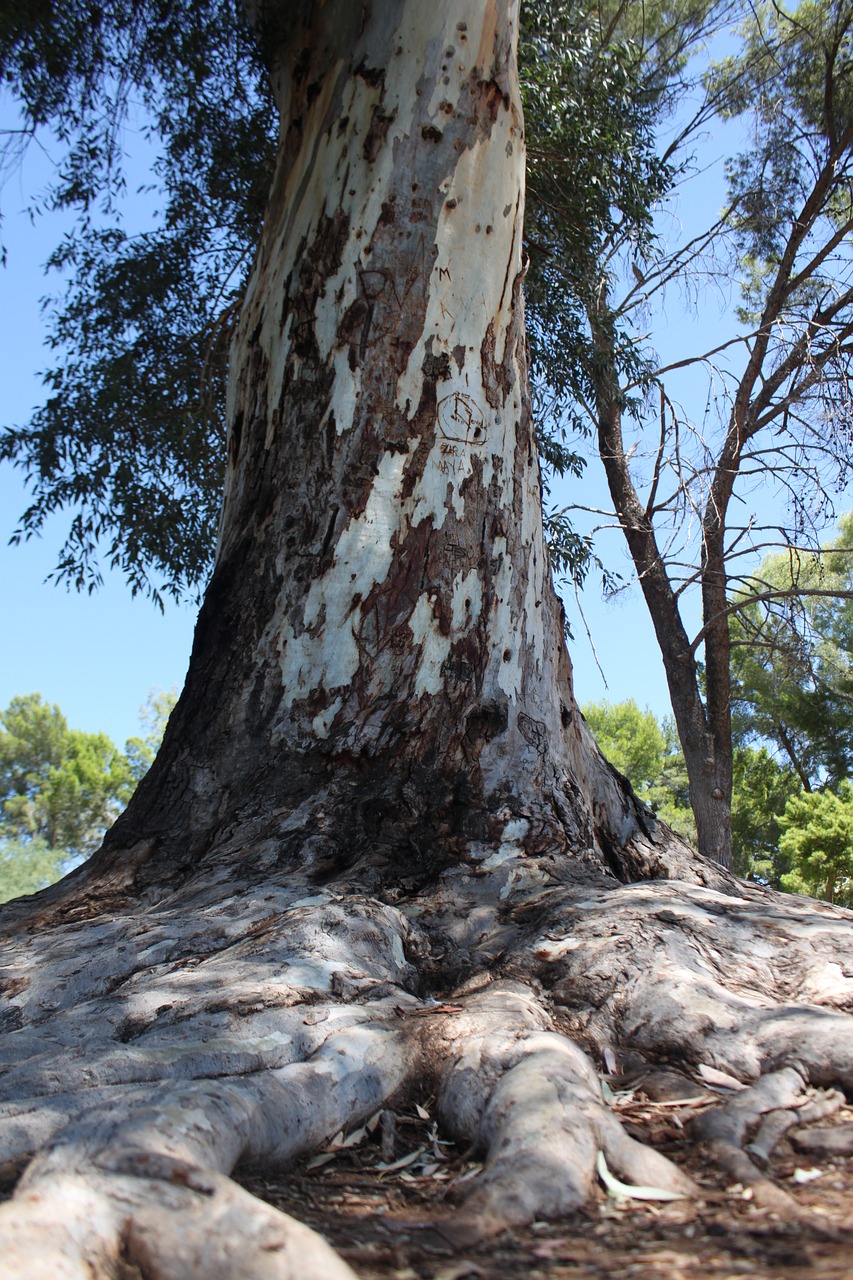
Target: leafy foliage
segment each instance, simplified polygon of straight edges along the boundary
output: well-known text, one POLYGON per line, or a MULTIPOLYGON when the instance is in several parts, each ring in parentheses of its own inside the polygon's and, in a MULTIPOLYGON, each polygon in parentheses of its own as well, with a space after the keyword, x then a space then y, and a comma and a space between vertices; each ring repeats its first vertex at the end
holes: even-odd
POLYGON ((177 693, 153 690, 140 713, 144 734, 127 741, 125 753, 120 752, 106 735, 70 729, 58 706, 46 703, 39 694, 16 697, 0 715, 0 902, 44 887, 98 847, 106 830, 122 810, 154 758, 177 693))
POLYGON ((819 554, 791 552, 765 558, 731 623, 733 728, 738 742, 768 741, 786 759, 807 789, 834 787, 853 772, 853 525, 853 515, 842 517, 838 537, 819 554))
POLYGON ((852 802, 849 780, 853 754, 853 515, 841 518, 837 538, 818 552, 766 556, 732 621, 733 723, 736 737, 733 830, 752 871, 779 887, 822 896, 828 893, 846 904, 844 839, 852 802), (738 762, 751 761, 746 771, 738 762))
MULTIPOLYGON (((528 144, 528 197, 525 238, 531 261, 526 283, 527 318, 531 355, 531 379, 547 488, 553 475, 580 474, 586 461, 571 443, 591 430, 583 405, 591 400, 593 379, 589 363, 597 359, 588 334, 587 309, 600 285, 599 268, 616 226, 629 224, 641 254, 651 231, 653 205, 670 183, 670 171, 655 153, 654 124, 657 102, 649 73, 634 43, 616 37, 623 6, 612 6, 612 14, 594 0, 579 5, 568 0, 546 0, 524 6, 519 55, 528 144)), ((555 567, 582 581, 593 556, 591 542, 576 533, 565 511, 547 525, 555 567)), ((620 367, 641 379, 647 366, 635 342, 618 343, 620 367)))
POLYGON ((801 793, 801 784, 792 768, 779 762, 766 746, 746 746, 735 749, 733 763, 733 790, 731 819, 733 867, 737 874, 769 884, 776 888, 784 888, 783 879, 790 866, 787 857, 780 852, 781 821, 788 799, 801 793))
POLYGON ((686 769, 673 724, 669 717, 660 723, 649 709, 642 711, 634 699, 613 704, 606 700, 584 704, 582 712, 599 746, 611 764, 629 779, 636 794, 685 839, 695 843, 696 833, 689 801, 686 769))
POLYGON ((63 859, 85 857, 97 847, 103 835, 131 794, 134 783, 127 760, 105 734, 92 734, 70 729, 58 706, 45 703, 38 694, 15 698, 0 716, 0 798, 2 805, 1 834, 16 840, 40 840, 48 851, 60 851, 63 859))
POLYGON ((134 591, 177 596, 200 587, 209 569, 220 503, 224 442, 224 389, 228 339, 264 210, 276 148, 266 76, 239 5, 229 0, 110 0, 106 4, 85 0, 82 4, 0 3, 0 76, 20 104, 25 134, 48 130, 63 144, 66 153, 43 207, 72 211, 76 223, 48 262, 67 279, 65 294, 49 302, 50 340, 56 361, 44 377, 49 397, 27 425, 6 430, 0 452, 26 469, 35 500, 22 518, 19 538, 38 532, 51 512, 67 509, 73 518, 55 575, 90 591, 100 580, 100 557, 122 570, 134 591), (128 228, 124 202, 129 161, 124 142, 135 125, 146 133, 142 159, 150 165, 149 201, 162 204, 152 226, 140 233, 128 228))
POLYGON ((125 749, 131 774, 137 784, 150 768, 162 740, 169 717, 177 701, 178 690, 173 687, 170 691, 152 690, 140 712, 140 720, 144 731, 143 735, 133 737, 127 740, 125 749))
POLYGON ((614 767, 629 778, 636 793, 642 797, 660 776, 667 747, 666 738, 654 714, 649 710, 641 711, 635 700, 631 699, 615 704, 607 700, 583 704, 582 712, 602 751, 614 767))
MULTIPOLYGON (((785 806, 805 793, 792 766, 780 763, 765 745, 742 745, 735 751, 732 811, 733 867, 738 874, 781 889, 810 893, 815 892, 816 878, 807 881, 801 872, 794 872, 794 848, 822 838, 812 830, 813 816, 809 808, 785 806)), ((583 713, 605 757, 629 779, 637 795, 688 842, 695 843, 696 833, 690 802, 686 767, 671 717, 659 721, 650 710, 641 711, 634 699, 613 704, 606 700, 583 705, 583 713)))
POLYGON ((66 855, 62 849, 50 849, 41 836, 30 839, 0 836, 0 903, 23 895, 34 893, 57 880, 62 873, 66 855))
POLYGON ((790 861, 792 870, 781 877, 783 886, 792 891, 805 893, 847 906, 853 906, 853 786, 845 779, 835 793, 828 791, 799 794, 790 798, 781 819, 783 831, 779 849, 790 861))

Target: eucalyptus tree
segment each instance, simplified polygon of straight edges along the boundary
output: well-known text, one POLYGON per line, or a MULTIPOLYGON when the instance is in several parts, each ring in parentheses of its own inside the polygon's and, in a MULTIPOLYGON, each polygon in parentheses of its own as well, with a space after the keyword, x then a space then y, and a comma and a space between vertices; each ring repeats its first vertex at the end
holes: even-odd
MULTIPOLYGON (((510 0, 375 0, 252 4, 247 32, 265 60, 281 120, 281 147, 228 361, 228 468, 215 569, 201 609, 188 676, 156 760, 100 851, 58 886, 6 908, 0 1133, 4 1174, 25 1168, 13 1198, 0 1208, 0 1276, 345 1277, 353 1274, 313 1233, 241 1189, 228 1176, 238 1163, 277 1170, 412 1091, 434 1090, 444 1131, 483 1150, 484 1167, 461 1206, 441 1212, 442 1233, 458 1247, 538 1216, 562 1216, 591 1199, 597 1165, 670 1195, 698 1194, 690 1176, 627 1132, 603 1099, 596 1067, 629 1049, 649 1060, 728 1071, 744 1082, 736 1116, 714 1113, 728 1134, 767 1107, 792 1106, 809 1082, 853 1086, 853 1025, 841 979, 849 950, 849 915, 831 905, 794 911, 692 852, 650 814, 595 748, 574 701, 561 609, 554 594, 542 530, 540 476, 528 397, 523 302, 524 131, 515 60, 517 6, 510 0)), ((92 91, 88 68, 125 35, 123 8, 100 4, 82 27, 63 97, 92 91)), ((735 1142, 711 1144, 718 1157, 764 1194, 768 1184, 735 1142)), ((175 5, 132 6, 142 58, 145 23, 181 22, 175 5)), ((22 83, 34 56, 24 43, 22 83)))

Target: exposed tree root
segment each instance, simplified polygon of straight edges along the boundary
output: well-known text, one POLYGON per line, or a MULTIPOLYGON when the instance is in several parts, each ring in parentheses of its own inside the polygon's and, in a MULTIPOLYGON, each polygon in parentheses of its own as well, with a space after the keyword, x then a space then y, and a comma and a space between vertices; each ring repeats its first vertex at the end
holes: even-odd
POLYGON ((449 1239, 463 1247, 512 1226, 526 1224, 538 1216, 555 1218, 566 1215, 589 1200, 596 1173, 596 1157, 599 1150, 631 1181, 650 1183, 685 1195, 697 1191, 692 1181, 664 1157, 630 1138, 603 1102, 598 1076, 589 1058, 567 1038, 543 1029, 545 1018, 529 992, 496 987, 469 1001, 451 1031, 451 1057, 442 1074, 438 1114, 448 1130, 486 1154, 485 1170, 461 1209, 441 1225, 449 1239))
POLYGON ((740 1182, 775 1211, 798 1212, 796 1204, 765 1172, 774 1144, 790 1126, 823 1118, 842 1100, 837 1092, 806 1094, 807 1084, 853 1086, 853 969, 850 913, 751 889, 655 881, 623 886, 578 861, 569 882, 550 859, 517 854, 447 872, 432 890, 390 905, 355 891, 352 881, 320 890, 293 874, 285 886, 192 887, 138 913, 18 934, 6 947, 1 1013, 9 1030, 0 1050, 0 1166, 8 1177, 30 1162, 0 1217, 0 1276, 86 1277, 125 1274, 168 1280, 200 1276, 299 1277, 350 1275, 313 1233, 240 1190, 227 1175, 238 1165, 278 1171, 431 1079, 445 1131, 483 1154, 484 1171, 435 1226, 461 1247, 537 1217, 560 1217, 590 1201, 599 1151, 622 1180, 697 1199, 702 1190, 663 1155, 629 1135, 602 1096, 599 1072, 611 1057, 726 1071, 748 1086, 696 1120, 693 1135, 740 1182))
MULTIPOLYGON (((767 1178, 751 1157, 757 1156, 765 1166, 769 1161, 768 1142, 775 1140, 780 1118, 800 1100, 805 1082, 795 1069, 787 1067, 761 1077, 754 1086, 738 1094, 722 1106, 697 1117, 691 1125, 697 1136, 708 1144, 709 1152, 718 1164, 738 1182, 752 1190, 756 1203, 773 1211, 800 1216, 800 1210, 794 1198, 767 1178), (744 1149, 747 1132, 758 1125, 763 1116, 776 1121, 772 1129, 766 1124, 748 1150, 744 1149)), ((834 1092, 819 1099, 821 1103, 840 1106, 844 1096, 834 1092)), ((825 1114, 825 1107, 814 1109, 825 1114)), ((797 1123, 796 1113, 790 1123, 797 1123)))

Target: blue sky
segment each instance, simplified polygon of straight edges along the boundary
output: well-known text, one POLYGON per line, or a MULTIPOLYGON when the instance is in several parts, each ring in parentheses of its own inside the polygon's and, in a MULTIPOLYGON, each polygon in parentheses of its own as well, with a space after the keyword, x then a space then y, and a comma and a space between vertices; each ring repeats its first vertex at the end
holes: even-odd
MULTIPOLYGON (((43 537, 17 547, 7 545, 28 500, 21 473, 7 464, 0 465, 0 588, 3 604, 0 632, 0 707, 5 707, 13 695, 39 692, 62 708, 73 728, 106 732, 120 745, 138 730, 138 710, 152 688, 182 685, 191 646, 195 609, 167 604, 165 615, 141 596, 133 599, 121 576, 104 571, 105 586, 91 597, 45 582, 54 565, 68 520, 56 516, 43 537)), ((41 217, 33 224, 22 210, 50 172, 45 158, 32 148, 21 171, 8 178, 2 193, 3 223, 0 236, 8 251, 8 266, 0 271, 0 421, 5 425, 25 423, 43 395, 38 371, 48 366, 50 354, 43 346, 45 328, 38 301, 49 288, 41 267, 62 232, 59 218, 41 217)))

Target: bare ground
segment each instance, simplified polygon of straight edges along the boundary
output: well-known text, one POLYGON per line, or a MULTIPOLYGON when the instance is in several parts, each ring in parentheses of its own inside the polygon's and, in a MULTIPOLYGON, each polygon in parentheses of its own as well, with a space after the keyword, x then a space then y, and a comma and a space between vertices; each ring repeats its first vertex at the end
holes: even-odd
POLYGON ((703 1102, 652 1102, 639 1084, 627 1089, 619 1078, 611 1104, 630 1133, 649 1142, 693 1175, 705 1195, 702 1200, 656 1203, 612 1196, 600 1184, 588 1209, 555 1222, 538 1222, 460 1252, 433 1226, 481 1166, 466 1152, 439 1138, 429 1113, 433 1102, 425 1097, 419 1114, 410 1107, 375 1118, 375 1125, 335 1138, 326 1153, 279 1178, 236 1176, 251 1192, 318 1230, 364 1280, 527 1280, 603 1280, 848 1280, 853 1274, 853 1140, 849 1156, 796 1148, 796 1141, 803 1133, 833 1129, 846 1138, 853 1133, 853 1106, 848 1105, 813 1127, 794 1130, 779 1143, 766 1174, 777 1186, 795 1197, 801 1218, 757 1205, 754 1194, 715 1166, 706 1146, 688 1137, 691 1120, 728 1097, 697 1080, 695 1094, 703 1102))

